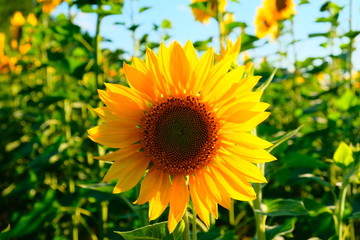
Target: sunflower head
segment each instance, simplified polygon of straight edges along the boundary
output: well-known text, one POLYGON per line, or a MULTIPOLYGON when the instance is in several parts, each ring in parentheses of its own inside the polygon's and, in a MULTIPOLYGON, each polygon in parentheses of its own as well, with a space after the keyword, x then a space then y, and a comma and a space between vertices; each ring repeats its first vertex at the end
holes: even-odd
POLYGON ((36 26, 38 21, 37 20, 37 19, 34 13, 30 13, 27 17, 26 20, 30 25, 35 26, 36 26))
POLYGON ((61 3, 62 3, 63 0, 38 0, 36 1, 42 4, 42 11, 45 13, 50 13, 61 3))
POLYGON ((255 20, 254 25, 255 23, 255 31, 256 29, 255 35, 259 38, 263 38, 268 35, 270 36, 271 40, 273 40, 277 38, 279 33, 277 20, 274 17, 271 11, 270 12, 267 8, 261 7, 259 8, 258 8, 256 13, 255 20))
POLYGON ((0 32, 0 57, 4 56, 4 51, 6 39, 6 35, 4 33, 0 32))
POLYGON ((161 43, 158 55, 148 48, 145 62, 135 57, 131 66, 124 63, 124 71, 130 87, 113 84, 106 84, 106 90, 99 90, 99 96, 106 106, 94 109, 104 123, 88 130, 89 136, 92 140, 109 147, 119 149, 98 159, 113 162, 103 181, 117 180, 114 193, 124 192, 134 187, 145 174, 136 204, 149 203, 149 219, 153 220, 160 216, 169 205, 168 228, 171 233, 184 214, 190 199, 198 215, 208 227, 210 223, 208 215, 218 216, 217 208, 219 204, 226 208, 230 208, 230 198, 246 201, 255 199, 255 193, 250 182, 267 182, 255 163, 271 161, 276 159, 263 149, 272 146, 269 142, 250 134, 251 130, 268 117, 269 113, 264 111, 270 105, 260 102, 261 92, 252 92, 260 77, 253 76, 251 71, 242 66, 230 71, 229 70, 233 61, 233 54, 229 54, 216 64, 214 64, 214 50, 210 49, 199 58, 191 42, 187 42, 184 47, 175 41, 169 48, 161 43))
POLYGON ((294 0, 277 0, 275 1, 268 1, 271 8, 273 9, 274 17, 279 20, 289 19, 293 14, 294 16, 296 12, 295 7, 296 6, 294 0), (272 3, 272 7, 271 5, 272 3))
POLYGON ((20 11, 16 11, 12 17, 11 16, 10 22, 12 26, 20 27, 20 26, 24 25, 25 21, 25 19, 23 15, 20 11))
POLYGON ((194 5, 192 8, 193 16, 194 14, 195 20, 196 20, 202 23, 209 23, 211 17, 216 17, 216 16, 218 12, 222 13, 226 11, 225 10, 227 2, 226 0, 219 0, 221 1, 215 0, 192 0, 192 4, 194 5))

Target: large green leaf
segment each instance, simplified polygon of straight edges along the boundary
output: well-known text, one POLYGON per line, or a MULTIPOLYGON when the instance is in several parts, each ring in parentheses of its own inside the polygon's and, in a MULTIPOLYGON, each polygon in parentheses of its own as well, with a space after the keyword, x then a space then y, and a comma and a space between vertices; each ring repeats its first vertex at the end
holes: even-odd
POLYGON ((288 220, 284 223, 284 224, 276 226, 265 226, 267 227, 266 232, 266 239, 273 239, 278 236, 282 236, 292 232, 294 230, 295 226, 296 218, 292 218, 288 220))
POLYGON ((342 142, 341 142, 338 147, 334 154, 333 158, 336 164, 341 167, 346 167, 350 165, 350 164, 354 162, 354 159, 352 155, 352 151, 351 149, 346 143, 342 142))
POLYGON ((308 214, 308 211, 306 210, 304 205, 302 201, 299 201, 291 199, 277 199, 273 200, 264 200, 266 206, 265 211, 261 212, 260 213, 264 215, 276 217, 274 216, 296 216, 308 214))
POLYGON ((139 228, 131 231, 125 232, 120 232, 116 231, 115 233, 119 234, 120 235, 126 240, 175 240, 180 239, 181 236, 183 231, 184 231, 185 225, 183 220, 181 220, 172 234, 168 233, 167 222, 163 222, 139 228))

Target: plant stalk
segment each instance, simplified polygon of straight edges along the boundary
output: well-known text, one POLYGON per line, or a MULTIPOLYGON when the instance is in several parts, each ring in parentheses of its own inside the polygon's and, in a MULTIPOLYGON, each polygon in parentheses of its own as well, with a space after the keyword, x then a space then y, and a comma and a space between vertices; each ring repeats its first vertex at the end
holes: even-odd
POLYGON ((193 204, 191 204, 192 208, 192 240, 197 240, 197 225, 196 220, 197 220, 196 216, 196 212, 195 208, 193 204))
POLYGON ((339 195, 339 200, 337 208, 338 209, 337 214, 337 222, 336 231, 339 240, 343 240, 343 219, 345 207, 346 197, 348 186, 348 184, 345 184, 347 185, 341 187, 339 195))
MULTIPOLYGON (((185 228, 182 234, 182 239, 185 240, 190 240, 190 230, 189 225, 188 214, 187 209, 184 214, 183 219, 185 224, 185 228)), ((193 218, 195 218, 194 215, 193 218)))
MULTIPOLYGON (((256 198, 257 199, 253 200, 253 205, 252 205, 254 212, 256 224, 256 239, 259 240, 266 240, 265 231, 266 216, 260 213, 262 210, 261 206, 262 202, 262 191, 261 184, 259 183, 255 183, 254 185, 254 189, 256 193, 256 198)), ((265 164, 263 163, 259 163, 258 166, 263 173, 264 173, 265 168, 265 164)))
MULTIPOLYGON (((96 89, 98 89, 101 83, 100 76, 101 55, 101 50, 100 46, 101 40, 100 30, 101 26, 101 22, 103 18, 103 16, 99 14, 98 13, 96 25, 95 42, 95 49, 94 47, 95 53, 95 57, 94 55, 95 61, 95 73, 96 85, 96 89)), ((99 5, 99 8, 101 8, 101 5, 99 5)))

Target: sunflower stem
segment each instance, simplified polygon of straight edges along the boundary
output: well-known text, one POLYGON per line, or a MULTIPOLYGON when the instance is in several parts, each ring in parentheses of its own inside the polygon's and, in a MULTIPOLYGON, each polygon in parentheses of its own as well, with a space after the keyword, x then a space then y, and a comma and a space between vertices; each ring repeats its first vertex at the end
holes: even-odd
POLYGON ((183 219, 185 224, 185 228, 182 234, 182 239, 185 240, 190 240, 190 231, 189 227, 188 214, 187 210, 186 210, 183 216, 183 219))
POLYGON ((191 204, 192 208, 192 240, 197 240, 197 226, 196 219, 197 221, 196 215, 196 211, 194 205, 195 204, 191 204))
POLYGON ((217 1, 217 19, 219 26, 219 36, 220 46, 220 50, 221 52, 221 47, 224 46, 225 43, 226 33, 224 18, 224 14, 220 11, 219 6, 219 1, 217 1))
POLYGON ((338 237, 339 240, 342 240, 343 238, 343 217, 345 208, 346 196, 348 186, 346 183, 346 185, 341 187, 339 195, 339 200, 337 208, 338 208, 337 217, 337 223, 336 230, 338 237))
MULTIPOLYGON (((256 195, 256 199, 254 200, 253 201, 251 205, 253 209, 256 223, 256 239, 259 240, 265 240, 266 238, 265 232, 266 220, 266 216, 262 214, 261 215, 262 209, 262 188, 261 183, 254 183, 254 188, 256 195)), ((263 175, 264 175, 265 171, 265 163, 259 163, 257 165, 263 175)), ((252 132, 252 134, 256 136, 257 134, 256 127, 252 132)))
MULTIPOLYGON (((95 46, 94 51, 95 49, 95 71, 96 85, 96 89, 98 89, 101 82, 100 79, 100 74, 101 56, 101 48, 100 50, 101 37, 100 32, 101 22, 103 18, 103 16, 99 14, 98 13, 96 25, 95 42, 95 46)), ((99 10, 102 7, 100 3, 98 6, 99 10)))

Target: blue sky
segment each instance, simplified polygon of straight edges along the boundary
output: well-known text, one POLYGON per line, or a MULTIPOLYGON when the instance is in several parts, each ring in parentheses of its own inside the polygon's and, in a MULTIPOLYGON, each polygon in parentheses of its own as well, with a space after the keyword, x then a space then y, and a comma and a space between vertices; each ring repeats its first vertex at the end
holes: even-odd
MULTIPOLYGON (((150 39, 156 42, 159 41, 159 35, 152 30, 154 23, 159 25, 165 18, 172 22, 172 28, 167 32, 173 37, 169 40, 176 40, 184 44, 187 40, 193 41, 204 40, 210 37, 214 37, 213 48, 218 49, 217 35, 218 37, 218 29, 216 21, 212 19, 209 24, 203 24, 196 22, 188 5, 191 1, 177 0, 138 0, 134 1, 126 0, 124 6, 122 15, 115 15, 104 18, 101 28, 101 34, 104 38, 112 40, 112 42, 104 42, 101 47, 105 48, 116 49, 120 48, 128 52, 129 57, 132 55, 132 49, 133 45, 130 32, 125 28, 131 25, 130 16, 133 8, 134 10, 134 22, 140 25, 136 33, 139 39, 144 33, 150 33, 150 39), (152 7, 139 15, 138 9, 145 6, 152 7), (123 22, 127 25, 115 25, 114 22, 123 22)), ((326 0, 310 0, 310 4, 301 5, 297 7, 297 13, 294 20, 294 26, 295 36, 297 40, 301 40, 296 46, 298 58, 302 60, 308 57, 321 57, 329 54, 329 49, 324 49, 318 45, 325 41, 321 37, 308 39, 308 34, 313 33, 326 32, 330 26, 326 23, 315 23, 316 18, 327 15, 319 11, 320 7, 326 0)), ((254 34, 255 31, 253 23, 256 9, 261 4, 261 0, 239 0, 240 3, 233 2, 229 2, 226 9, 231 12, 234 12, 236 21, 246 22, 249 26, 246 30, 248 34, 254 34)), ((71 12, 77 15, 75 19, 75 23, 82 27, 83 30, 88 32, 93 35, 95 31, 95 24, 96 18, 94 14, 81 13, 77 9, 73 8, 71 12)), ((279 48, 279 43, 266 43, 266 39, 259 42, 260 47, 249 52, 251 56, 260 59, 264 56, 268 56, 276 58, 274 54, 279 48)), ((349 0, 335 0, 334 2, 345 7, 339 17, 341 24, 339 27, 339 32, 344 33, 348 31, 349 12, 349 0)), ((353 30, 360 30, 360 1, 353 0, 352 14, 353 30)), ((359 42, 360 36, 358 36, 355 45, 358 49, 353 53, 353 62, 356 69, 360 70, 360 61, 355 61, 360 58, 360 46, 359 42)), ((289 56, 293 56, 293 49, 288 49, 284 48, 284 43, 289 42, 290 37, 285 37, 281 39, 282 45, 282 49, 288 52, 289 56)), ((52 13, 56 15, 63 12, 67 12, 68 6, 65 2, 52 13)), ((287 62, 280 62, 278 66, 287 66, 287 62)), ((338 55, 339 49, 335 47, 333 53, 338 55)), ((237 33, 236 32, 230 36, 234 41, 237 33)))

